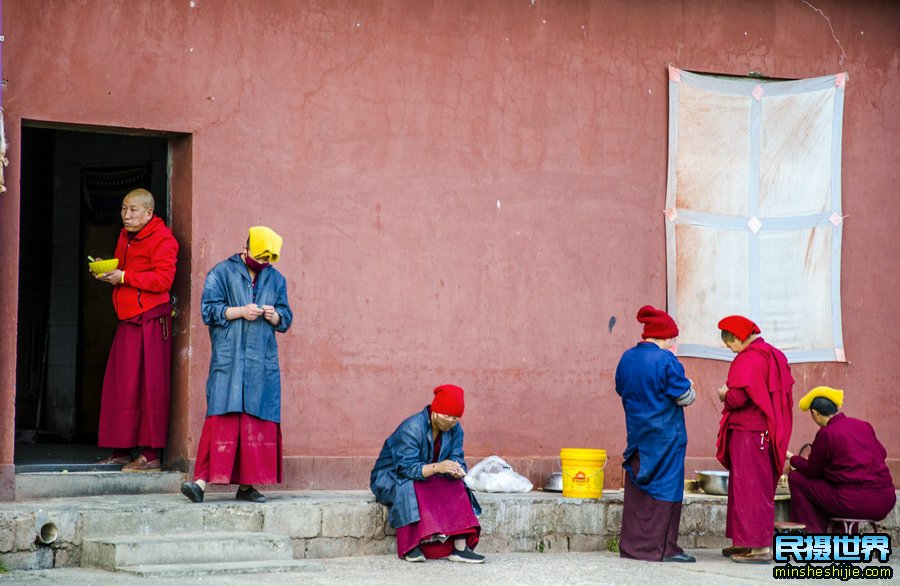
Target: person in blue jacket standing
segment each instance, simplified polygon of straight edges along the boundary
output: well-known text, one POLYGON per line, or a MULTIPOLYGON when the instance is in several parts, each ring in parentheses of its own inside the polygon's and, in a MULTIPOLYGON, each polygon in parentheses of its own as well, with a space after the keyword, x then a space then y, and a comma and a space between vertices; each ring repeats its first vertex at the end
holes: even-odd
POLYGON ((638 311, 637 320, 644 325, 641 342, 624 353, 618 365, 615 376, 616 392, 621 396, 626 418, 627 446, 624 454, 625 484, 622 523, 619 546, 621 557, 650 561, 679 562, 695 562, 695 558, 687 554, 677 544, 684 488, 684 466, 687 438, 683 409, 694 401, 695 393, 682 365, 671 350, 679 333, 676 323, 667 313, 648 305, 638 311))
POLYGON ((269 227, 250 227, 244 250, 217 264, 206 277, 201 303, 203 321, 208 326, 211 340, 211 359, 206 391, 207 413, 199 443, 193 482, 184 482, 180 491, 193 502, 202 502, 207 484, 239 484, 235 499, 260 503, 267 499, 252 485, 282 483, 281 392, 280 371, 275 333, 285 333, 291 326, 293 315, 288 301, 286 279, 273 265, 279 258, 283 239, 269 227))
POLYGON ((386 440, 370 475, 370 487, 378 502, 389 507, 388 521, 396 532, 398 557, 410 562, 423 562, 427 559, 446 558, 451 561, 476 564, 484 563, 485 558, 473 551, 479 540, 480 525, 475 515, 482 513, 477 501, 462 479, 467 472, 463 448, 464 432, 459 422, 464 410, 464 390, 456 385, 442 385, 434 389, 433 403, 403 421, 386 440))

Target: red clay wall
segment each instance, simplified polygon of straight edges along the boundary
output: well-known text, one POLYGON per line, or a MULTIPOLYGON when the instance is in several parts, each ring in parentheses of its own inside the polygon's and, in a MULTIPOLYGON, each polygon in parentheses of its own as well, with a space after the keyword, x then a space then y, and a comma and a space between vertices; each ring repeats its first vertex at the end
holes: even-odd
MULTIPOLYGON (((286 237, 280 268, 287 276, 297 321, 281 342, 284 433, 288 486, 364 486, 373 457, 397 422, 429 401, 431 387, 449 381, 467 389, 466 435, 469 456, 501 454, 534 474, 550 469, 561 447, 601 447, 618 457, 624 445, 624 420, 612 380, 618 357, 640 334, 633 315, 641 304, 665 304, 664 205, 667 141, 667 63, 695 71, 794 78, 849 71, 844 121, 844 327, 848 364, 798 364, 796 397, 818 383, 844 387, 847 413, 871 420, 894 458, 900 451, 893 383, 900 378, 900 309, 893 299, 900 287, 895 234, 900 212, 894 200, 900 177, 900 5, 894 2, 812 2, 822 13, 800 1, 491 1, 117 1, 97 2, 4 0, 3 101, 12 149, 8 193, 0 197, 1 245, 11 259, 17 248, 19 140, 22 119, 185 132, 192 137, 176 149, 190 158, 172 198, 186 197, 190 224, 176 231, 188 240, 190 278, 178 280, 192 297, 188 347, 180 352, 172 453, 192 456, 202 423, 209 344, 197 307, 204 274, 214 263, 239 249, 248 225, 266 223, 286 237)), ((15 266, 0 262, 0 401, 0 483, 11 474, 15 359, 15 266)), ((720 408, 714 392, 724 379, 728 364, 687 358, 684 362, 702 396, 688 412, 690 470, 712 458, 720 408)), ((793 448, 811 439, 815 427, 798 412, 793 448)), ((608 487, 621 482, 616 460, 607 474, 608 487)))

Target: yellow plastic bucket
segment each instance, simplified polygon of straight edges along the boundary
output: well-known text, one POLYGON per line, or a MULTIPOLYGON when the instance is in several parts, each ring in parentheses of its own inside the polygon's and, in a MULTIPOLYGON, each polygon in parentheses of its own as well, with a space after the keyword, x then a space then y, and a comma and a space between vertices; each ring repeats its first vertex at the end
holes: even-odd
POLYGON ((562 448, 560 452, 560 460, 562 473, 563 487, 562 496, 576 498, 592 498, 597 499, 601 498, 604 479, 604 470, 607 462, 606 451, 601 449, 562 448))

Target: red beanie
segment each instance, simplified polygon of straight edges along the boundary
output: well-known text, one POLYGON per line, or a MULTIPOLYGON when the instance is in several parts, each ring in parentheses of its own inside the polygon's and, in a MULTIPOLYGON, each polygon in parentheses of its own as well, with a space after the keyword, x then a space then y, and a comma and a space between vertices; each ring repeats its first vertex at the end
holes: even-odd
POLYGON ((431 405, 432 412, 450 416, 461 417, 464 411, 464 390, 456 385, 440 385, 434 389, 434 398, 431 405))
POLYGON ((717 323, 720 330, 728 331, 742 341, 745 341, 750 335, 762 333, 759 327, 752 321, 740 315, 733 315, 724 318, 717 323))
POLYGON ((638 311, 637 318, 639 322, 644 324, 644 329, 642 335, 643 339, 651 338, 662 339, 674 338, 678 336, 679 331, 675 321, 665 312, 648 305, 643 307, 638 311))

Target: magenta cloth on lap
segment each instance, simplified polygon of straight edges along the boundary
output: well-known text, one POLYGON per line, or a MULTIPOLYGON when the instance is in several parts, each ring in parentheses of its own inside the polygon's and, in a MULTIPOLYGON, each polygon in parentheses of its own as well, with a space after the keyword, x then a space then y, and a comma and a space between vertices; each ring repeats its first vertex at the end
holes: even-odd
POLYGON ((463 481, 436 475, 422 481, 413 481, 420 515, 420 521, 396 529, 398 557, 402 557, 419 545, 427 559, 445 558, 452 553, 454 538, 465 537, 469 548, 474 549, 479 541, 480 525, 475 515, 463 481), (423 544, 420 542, 436 534, 448 535, 447 541, 423 544))
MULTIPOLYGON (((885 518, 891 511, 896 501, 896 494, 892 485, 879 488, 859 487, 836 487, 824 479, 809 479, 796 471, 789 473, 791 520, 806 524, 806 533, 825 533, 828 525, 829 518, 837 517, 842 518, 870 519, 877 522, 885 518)), ((832 533, 843 533, 843 523, 836 523, 832 529, 832 533)))

